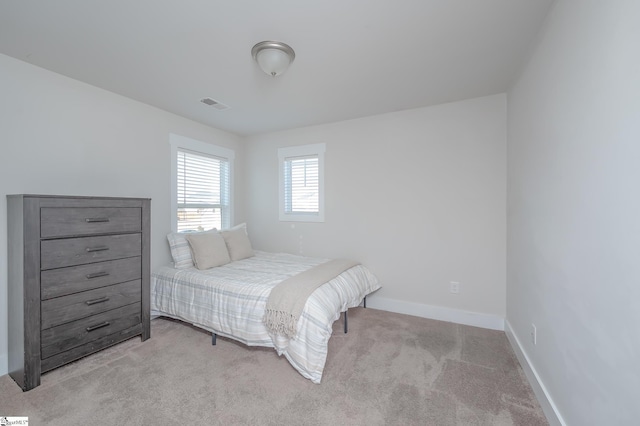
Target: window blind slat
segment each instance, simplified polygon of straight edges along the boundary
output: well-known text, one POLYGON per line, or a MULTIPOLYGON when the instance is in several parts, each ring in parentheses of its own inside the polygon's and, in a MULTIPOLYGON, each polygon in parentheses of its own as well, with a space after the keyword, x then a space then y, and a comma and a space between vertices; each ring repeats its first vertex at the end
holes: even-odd
POLYGON ((177 180, 178 232, 204 230, 214 228, 221 229, 228 226, 230 220, 229 215, 229 163, 228 159, 215 157, 183 150, 178 150, 177 157, 177 180))
POLYGON ((319 212, 319 160, 317 155, 311 156, 286 158, 284 166, 285 174, 284 178, 285 208, 285 213, 309 213, 311 214, 319 212))

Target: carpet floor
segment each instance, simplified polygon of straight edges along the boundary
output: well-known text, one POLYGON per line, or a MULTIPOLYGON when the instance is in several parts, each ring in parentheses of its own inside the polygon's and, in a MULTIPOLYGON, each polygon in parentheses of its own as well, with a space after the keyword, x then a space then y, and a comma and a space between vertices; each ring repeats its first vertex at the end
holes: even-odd
POLYGON ((342 320, 336 321, 321 385, 314 384, 297 373, 286 360, 268 348, 251 348, 219 336, 216 346, 211 346, 210 334, 178 321, 157 318, 151 322, 152 338, 145 342, 135 338, 45 374, 39 387, 24 393, 8 375, 0 377, 0 416, 28 416, 30 425, 328 425, 548 425, 547 421, 503 332, 495 331, 370 309, 357 308, 349 310, 349 333, 344 335, 342 320))

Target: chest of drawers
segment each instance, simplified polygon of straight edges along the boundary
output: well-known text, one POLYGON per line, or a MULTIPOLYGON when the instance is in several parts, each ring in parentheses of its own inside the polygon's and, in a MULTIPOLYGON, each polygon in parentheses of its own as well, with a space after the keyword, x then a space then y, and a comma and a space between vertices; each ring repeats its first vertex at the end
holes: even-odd
POLYGON ((150 200, 139 198, 83 197, 24 195, 8 195, 7 200, 8 234, 8 270, 9 374, 26 391, 38 386, 43 373, 114 344, 139 335, 143 341, 150 337, 149 281, 150 277, 150 200))

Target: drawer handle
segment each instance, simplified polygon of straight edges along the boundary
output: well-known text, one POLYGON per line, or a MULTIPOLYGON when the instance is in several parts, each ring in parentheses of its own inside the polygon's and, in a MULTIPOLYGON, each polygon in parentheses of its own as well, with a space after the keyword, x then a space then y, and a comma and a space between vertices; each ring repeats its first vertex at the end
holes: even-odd
POLYGON ((107 321, 103 322, 103 323, 87 327, 86 326, 86 331, 89 332, 96 330, 100 328, 105 327, 110 325, 110 322, 107 321))
POLYGON ((104 251, 109 250, 109 247, 105 246, 100 246, 96 247, 90 247, 86 248, 86 251, 89 252, 93 252, 104 251))
POLYGON ((108 297, 105 296, 100 298, 86 301, 85 303, 90 306, 96 304, 105 302, 109 301, 109 297, 108 297))
POLYGON ((100 271, 102 272, 98 272, 85 275, 87 279, 92 279, 107 276, 110 274, 108 272, 100 271))
POLYGON ((87 218, 84 220, 88 223, 109 222, 111 220, 108 218, 87 218))

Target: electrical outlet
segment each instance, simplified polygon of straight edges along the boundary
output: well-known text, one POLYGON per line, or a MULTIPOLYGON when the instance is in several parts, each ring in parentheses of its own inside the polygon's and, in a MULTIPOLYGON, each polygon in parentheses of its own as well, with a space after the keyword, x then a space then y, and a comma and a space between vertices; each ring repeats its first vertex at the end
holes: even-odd
POLYGON ((537 343, 537 329, 535 325, 535 324, 532 323, 531 326, 531 333, 530 331, 531 336, 531 340, 533 345, 535 346, 537 343))
POLYGON ((460 290, 460 284, 461 283, 452 281, 451 283, 450 281, 450 293, 454 294, 458 294, 460 290))

